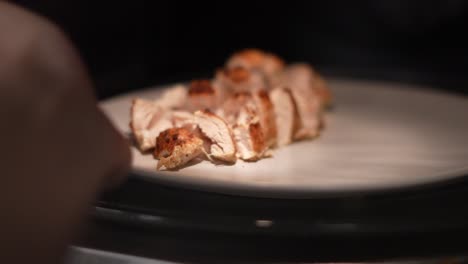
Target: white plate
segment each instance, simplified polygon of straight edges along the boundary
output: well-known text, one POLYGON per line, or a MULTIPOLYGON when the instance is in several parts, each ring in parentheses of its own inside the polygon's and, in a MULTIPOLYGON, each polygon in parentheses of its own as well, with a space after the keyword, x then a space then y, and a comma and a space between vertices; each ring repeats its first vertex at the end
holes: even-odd
MULTIPOLYGON (((134 174, 149 179, 186 188, 193 188, 240 195, 248 195, 272 197, 301 197, 348 192, 364 192, 385 190, 438 182, 468 175, 468 99, 417 87, 393 83, 341 80, 330 80, 330 85, 335 97, 335 109, 326 115, 326 128, 318 139, 311 141, 299 142, 275 151, 273 158, 265 159, 252 163, 239 161, 233 166, 214 165, 208 162, 204 162, 173 172, 160 172, 155 170, 157 162, 151 155, 143 155, 134 148, 133 153, 133 166, 134 174)), ((157 98, 162 89, 151 88, 109 99, 101 103, 102 108, 114 123, 124 134, 128 135, 130 101, 135 97, 148 98, 157 98)))

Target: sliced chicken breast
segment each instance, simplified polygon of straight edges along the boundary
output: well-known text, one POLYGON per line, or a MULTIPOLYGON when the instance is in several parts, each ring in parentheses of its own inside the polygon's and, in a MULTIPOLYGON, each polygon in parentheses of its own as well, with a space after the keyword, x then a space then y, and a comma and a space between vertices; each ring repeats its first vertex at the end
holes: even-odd
POLYGON ((317 94, 322 108, 330 105, 332 100, 332 95, 330 91, 327 83, 321 75, 308 64, 304 63, 295 63, 297 64, 292 64, 285 68, 284 72, 275 78, 275 85, 280 84, 285 84, 285 82, 293 83, 295 85, 306 86, 313 90, 317 94))
POLYGON ((298 140, 314 138, 318 136, 320 131, 322 119, 322 115, 321 111, 320 102, 316 94, 309 90, 291 89, 292 94, 299 117, 299 124, 298 128, 294 133, 294 139, 298 140))
POLYGON ((250 71, 245 68, 239 67, 232 68, 227 68, 220 70, 216 72, 215 80, 215 84, 229 94, 241 92, 253 92, 253 91, 266 89, 267 84, 264 77, 261 73, 254 71, 250 71))
MULTIPOLYGON (((261 126, 265 142, 268 147, 272 147, 276 145, 277 132, 275 116, 273 105, 268 94, 265 90, 259 90, 255 92, 240 92, 234 94, 227 100, 225 102, 222 108, 222 117, 226 119, 228 123, 235 124, 239 122, 239 114, 245 116, 240 116, 240 118, 256 118, 261 126), (241 111, 242 107, 245 110, 241 111)), ((250 123, 250 121, 243 121, 243 123, 250 123)))
POLYGON ((138 99, 132 101, 131 114, 131 118, 130 127, 139 149, 142 151, 146 151, 155 147, 156 143, 156 138, 160 132, 172 127, 172 123, 168 115, 168 111, 153 101, 138 99))
POLYGON ((210 80, 195 80, 190 83, 188 90, 188 94, 187 103, 185 109, 193 112, 194 111, 208 109, 214 111, 219 105, 222 101, 224 97, 224 90, 220 89, 212 84, 210 80))
POLYGON ((194 117, 193 113, 187 111, 177 110, 172 110, 170 113, 170 120, 172 123, 173 127, 179 128, 182 127, 186 128, 192 131, 196 129, 196 124, 194 124, 194 117))
POLYGON ((296 115, 296 109, 292 95, 289 89, 285 88, 274 88, 269 94, 274 107, 274 111, 275 115, 277 132, 277 146, 280 147, 291 143, 293 139, 293 133, 295 130, 295 124, 299 119, 298 115, 296 115))
POLYGON ((162 107, 169 109, 180 109, 184 107, 186 103, 187 99, 187 87, 184 85, 180 84, 172 86, 166 89, 159 99, 154 102, 162 107))
POLYGON ((191 131, 185 128, 170 128, 160 133, 156 140, 157 142, 154 153, 154 157, 159 160, 157 165, 157 169, 174 169, 182 166, 201 155, 203 152, 203 140, 198 137, 191 131))
POLYGON ((320 99, 322 107, 326 108, 331 106, 332 102, 332 95, 327 83, 323 77, 317 72, 315 70, 314 75, 314 77, 312 82, 312 86, 314 90, 316 90, 317 93, 320 99))
POLYGON ((298 128, 294 133, 293 138, 297 140, 317 137, 321 126, 322 112, 322 105, 317 92, 312 88, 312 82, 314 77, 312 69, 307 64, 295 64, 285 68, 283 72, 279 77, 277 81, 279 87, 286 87, 290 89, 299 117, 299 124, 298 128))
POLYGON ((263 90, 259 90, 253 94, 253 99, 257 107, 259 119, 266 142, 265 142, 268 147, 272 147, 276 146, 277 142, 277 128, 275 116, 275 112, 273 104, 267 91, 263 90))
POLYGON ((256 49, 247 49, 242 51, 241 51, 234 54, 229 58, 226 64, 226 68, 232 68, 241 67, 246 69, 250 71, 259 71, 265 76, 267 81, 268 81, 275 75, 279 73, 283 70, 284 66, 284 62, 277 56, 273 54, 269 53, 256 49))
POLYGON ((244 108, 249 109, 256 112, 256 106, 253 100, 250 92, 237 92, 230 95, 217 110, 216 113, 218 115, 226 121, 231 126, 236 123, 241 112, 241 109, 244 108))
POLYGON ((137 99, 132 102, 130 127, 140 150, 145 151, 152 149, 154 157, 159 160, 157 169, 177 169, 204 154, 210 160, 216 159, 224 162, 235 163, 238 158, 247 161, 255 161, 270 155, 270 148, 285 146, 295 140, 307 139, 318 136, 323 125, 323 113, 333 100, 327 84, 320 74, 307 64, 299 63, 285 67, 284 62, 274 54, 254 49, 248 49, 233 54, 225 64, 225 68, 217 71, 213 80, 194 80, 188 85, 176 85, 164 91, 160 98, 154 101, 137 99))
POLYGON ((232 163, 236 162, 236 147, 235 143, 233 139, 233 134, 231 129, 225 121, 221 118, 212 112, 208 110, 204 110, 195 112, 194 116, 194 120, 195 124, 197 124, 201 131, 210 142, 211 143, 209 151, 210 156, 216 159, 232 163))
POLYGON ((268 156, 267 152, 268 148, 266 144, 262 129, 260 124, 257 120, 257 122, 245 123, 238 123, 233 126, 234 139, 236 143, 237 151, 237 157, 243 160, 248 161, 256 161, 264 157, 268 156))
POLYGON ((266 156, 266 152, 268 148, 265 139, 258 112, 258 108, 250 93, 237 93, 230 97, 219 111, 220 115, 224 118, 232 129, 237 150, 237 157, 243 160, 250 161, 254 161, 266 156))

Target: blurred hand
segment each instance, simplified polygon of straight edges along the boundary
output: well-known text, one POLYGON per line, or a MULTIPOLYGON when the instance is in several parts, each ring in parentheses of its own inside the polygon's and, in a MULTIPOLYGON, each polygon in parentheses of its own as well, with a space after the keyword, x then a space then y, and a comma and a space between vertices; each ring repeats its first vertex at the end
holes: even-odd
POLYGON ((98 109, 90 79, 83 65, 73 47, 58 28, 44 19, 4 2, 0 1, 0 126, 2 133, 0 139, 0 162, 1 166, 0 199, 1 216, 0 221, 0 263, 52 263, 60 261, 68 243, 72 240, 81 221, 86 215, 90 205, 100 189, 121 182, 129 165, 130 155, 127 143, 98 109))

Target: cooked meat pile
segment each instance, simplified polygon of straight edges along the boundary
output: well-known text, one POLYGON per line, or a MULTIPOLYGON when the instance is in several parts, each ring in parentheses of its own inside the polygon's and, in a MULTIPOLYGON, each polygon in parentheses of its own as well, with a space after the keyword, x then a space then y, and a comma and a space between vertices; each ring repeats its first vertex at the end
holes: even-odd
POLYGON ((230 57, 223 68, 216 71, 214 78, 210 80, 193 80, 189 85, 177 85, 166 90, 158 100, 135 99, 132 104, 130 126, 139 149, 144 152, 152 151, 155 158, 159 160, 157 169, 176 169, 197 158, 205 158, 211 161, 232 164, 238 159, 246 161, 255 161, 272 155, 272 150, 299 140, 316 138, 324 126, 323 113, 331 103, 332 97, 325 81, 311 66, 301 63, 287 65, 275 55, 255 49, 248 49, 236 53, 230 57))

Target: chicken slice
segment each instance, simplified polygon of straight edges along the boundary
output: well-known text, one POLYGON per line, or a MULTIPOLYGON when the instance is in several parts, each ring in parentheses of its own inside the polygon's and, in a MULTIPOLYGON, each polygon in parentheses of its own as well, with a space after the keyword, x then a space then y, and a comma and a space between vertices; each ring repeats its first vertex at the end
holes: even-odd
MULTIPOLYGON (((259 90, 253 93, 249 92, 240 92, 234 94, 224 102, 221 115, 228 123, 232 124, 239 123, 239 114, 244 114, 245 118, 257 119, 261 126, 266 145, 271 148, 276 145, 277 132, 275 116, 273 105, 268 94, 265 90, 259 90), (243 107, 243 111, 239 110, 243 107), (248 115, 245 113, 251 113, 248 115)), ((241 121, 244 123, 248 123, 251 121, 241 121)))
POLYGON ((166 109, 157 104, 153 101, 138 99, 132 101, 131 112, 131 118, 130 127, 139 149, 142 151, 146 151, 155 147, 156 143, 156 138, 160 132, 172 127, 172 123, 168 117, 168 113, 166 109))
POLYGON ((322 114, 319 100, 316 94, 312 92, 305 90, 295 89, 291 89, 292 94, 299 117, 299 125, 295 132, 293 136, 295 140, 308 139, 317 137, 319 134, 322 122, 322 114))
POLYGON ((283 70, 284 66, 284 62, 277 56, 273 54, 269 53, 256 49, 247 49, 236 53, 231 56, 228 60, 226 64, 226 68, 232 68, 241 67, 246 69, 250 71, 259 71, 265 76, 267 81, 269 81, 275 75, 279 73, 283 70))
POLYGON ((268 150, 260 123, 258 122, 242 123, 240 122, 234 125, 233 128, 234 139, 236 143, 237 153, 237 157, 243 160, 248 161, 256 161, 264 157, 268 156, 267 150, 268 150))
POLYGON ((280 147, 291 143, 293 138, 293 133, 295 130, 295 124, 297 124, 298 118, 296 109, 292 95, 290 90, 285 88, 274 88, 270 93, 270 98, 273 103, 275 116, 276 120, 277 136, 277 146, 280 147))
POLYGON ((186 86, 180 85, 176 85, 165 90, 159 99, 151 101, 150 100, 138 99, 133 100, 131 108, 131 118, 130 127, 139 149, 142 151, 146 151, 155 147, 156 139, 160 132, 169 128, 172 127, 172 123, 171 119, 172 115, 170 109, 178 109, 185 105, 187 94, 186 86))
POLYGON ((231 130, 225 121, 221 118, 215 114, 208 110, 204 110, 195 112, 194 116, 194 121, 198 126, 203 134, 209 139, 211 144, 209 151, 211 157, 224 161, 232 163, 236 162, 236 148, 235 143, 233 139, 233 135, 231 130))
POLYGON ((287 81, 291 84, 308 87, 314 91, 318 97, 322 108, 326 107, 330 105, 332 100, 332 95, 328 87, 327 83, 321 75, 309 65, 305 63, 295 63, 297 64, 292 64, 285 68, 283 72, 275 77, 275 85, 282 84, 288 84, 287 81))
POLYGON ((259 119, 265 139, 266 146, 272 147, 276 146, 277 142, 277 127, 276 123, 274 107, 269 95, 265 90, 260 90, 252 94, 255 103, 257 107, 259 119))
POLYGON ((179 84, 168 88, 164 90, 164 91, 160 98, 154 102, 162 107, 169 109, 180 109, 184 107, 186 103, 187 99, 187 87, 181 84, 179 84))
POLYGON ((254 71, 250 71, 245 68, 239 67, 235 67, 231 68, 227 68, 216 71, 215 81, 214 81, 216 85, 225 91, 228 95, 233 93, 240 92, 250 92, 258 90, 266 89, 267 84, 264 77, 260 72, 254 71))
POLYGON ((157 142, 154 153, 154 157, 159 160, 157 165, 157 169, 174 169, 179 167, 200 156, 203 152, 203 140, 198 137, 188 129, 184 128, 170 128, 160 133, 156 140, 157 142))
POLYGON ((299 126, 294 133, 293 138, 297 140, 318 137, 322 119, 322 110, 323 108, 320 99, 316 90, 312 88, 312 83, 314 76, 312 69, 307 64, 295 64, 285 68, 283 72, 279 77, 277 81, 280 87, 288 87, 291 91, 292 96, 299 116, 299 126))
POLYGON ((217 85, 212 84, 210 80, 195 80, 190 83, 188 90, 188 94, 187 103, 185 109, 190 111, 194 111, 204 109, 208 109, 214 111, 220 104, 224 100, 225 94, 224 89, 220 89, 217 85))
POLYGON ((237 157, 243 160, 250 161, 254 161, 266 156, 267 154, 268 146, 265 141, 265 137, 263 131, 258 113, 257 107, 250 93, 237 93, 226 100, 222 107, 218 112, 226 121, 232 129, 237 151, 237 157))
POLYGON ((315 70, 314 74, 314 78, 312 82, 312 86, 316 91, 321 101, 322 106, 325 108, 330 107, 332 103, 332 95, 327 83, 323 77, 317 72, 315 70))
POLYGON ((184 127, 193 130, 195 129, 195 125, 193 122, 194 116, 191 112, 178 110, 174 110, 170 112, 170 119, 172 123, 173 127, 184 127))
POLYGON ((216 114, 225 120, 231 126, 237 123, 238 118, 241 112, 241 108, 250 109, 248 110, 256 112, 256 106, 253 100, 250 92, 236 92, 227 98, 221 106, 221 107, 217 109, 216 114))

